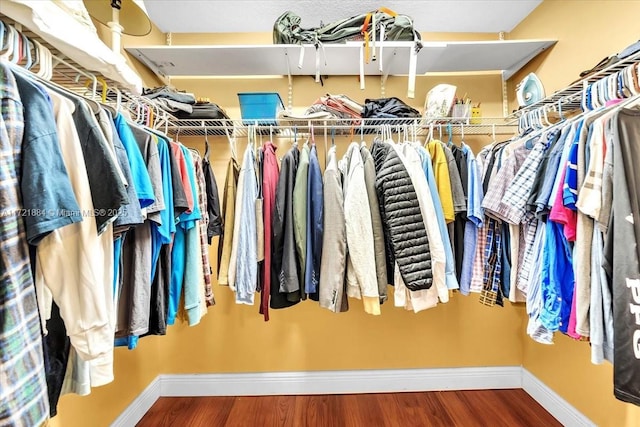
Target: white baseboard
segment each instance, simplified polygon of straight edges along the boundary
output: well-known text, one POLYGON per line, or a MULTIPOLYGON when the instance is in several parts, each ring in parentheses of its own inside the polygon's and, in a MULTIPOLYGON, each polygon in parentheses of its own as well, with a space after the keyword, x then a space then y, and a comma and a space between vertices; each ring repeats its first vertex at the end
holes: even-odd
POLYGON ((248 373, 228 374, 193 374, 159 375, 113 423, 111 427, 133 427, 137 423, 160 396, 231 396, 266 395, 330 394, 393 392, 522 388, 564 425, 573 426, 594 426, 594 424, 551 389, 522 367, 518 366, 484 367, 425 369, 334 371, 248 373))
POLYGON ((210 396, 328 394, 453 390, 485 389, 492 388, 521 388, 521 369, 517 367, 483 367, 477 368, 424 369, 394 370, 321 371, 307 372, 287 372, 231 374, 162 375, 161 388, 161 396, 210 396))
POLYGON ((566 426, 595 426, 597 425, 580 412, 554 391, 526 369, 522 367, 522 388, 535 400, 542 406, 561 423, 566 426))
POLYGON ((158 399, 161 395, 161 378, 159 375, 149 384, 141 394, 137 396, 134 400, 118 417, 111 425, 113 427, 132 427, 136 425, 148 411, 158 399))

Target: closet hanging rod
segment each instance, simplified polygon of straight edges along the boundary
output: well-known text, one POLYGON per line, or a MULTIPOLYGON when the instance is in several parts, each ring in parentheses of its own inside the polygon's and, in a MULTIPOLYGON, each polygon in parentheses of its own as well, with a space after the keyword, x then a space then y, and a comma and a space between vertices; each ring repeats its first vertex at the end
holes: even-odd
MULTIPOLYGON (((373 123, 367 123, 360 125, 331 124, 323 120, 311 121, 314 135, 321 135, 326 131, 335 133, 342 136, 352 135, 356 137, 361 133, 368 135, 376 134, 386 125, 390 125, 392 132, 404 131, 405 128, 411 131, 415 131, 418 136, 426 136, 429 132, 429 126, 415 125, 410 123, 402 124, 383 123, 378 120, 373 123)), ((183 136, 203 136, 206 130, 208 135, 217 136, 226 136, 227 131, 238 137, 244 137, 248 135, 249 126, 243 125, 239 122, 229 121, 224 124, 219 120, 206 120, 203 127, 203 120, 189 120, 193 123, 176 126, 174 122, 168 129, 168 134, 183 136)), ((457 124, 452 127, 452 135, 490 135, 494 134, 505 135, 512 135, 517 132, 517 124, 506 124, 502 122, 471 124, 457 124)), ((258 126, 256 129, 259 134, 266 135, 272 133, 278 137, 287 137, 297 131, 298 135, 309 135, 311 130, 307 121, 293 124, 258 126)), ((443 138, 449 134, 446 123, 433 125, 438 135, 442 132, 443 138)))

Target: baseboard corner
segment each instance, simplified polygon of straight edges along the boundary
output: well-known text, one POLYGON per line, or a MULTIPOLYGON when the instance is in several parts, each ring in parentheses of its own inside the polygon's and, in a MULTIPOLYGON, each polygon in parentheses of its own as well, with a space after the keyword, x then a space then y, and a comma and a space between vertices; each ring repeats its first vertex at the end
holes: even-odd
POLYGON ((148 386, 133 401, 114 421, 111 425, 111 427, 131 427, 136 425, 143 417, 158 399, 161 395, 161 377, 159 376, 152 380, 148 386))
POLYGON ((522 366, 522 388, 535 400, 562 424, 568 426, 577 426, 594 427, 597 425, 588 418, 538 378, 522 366))

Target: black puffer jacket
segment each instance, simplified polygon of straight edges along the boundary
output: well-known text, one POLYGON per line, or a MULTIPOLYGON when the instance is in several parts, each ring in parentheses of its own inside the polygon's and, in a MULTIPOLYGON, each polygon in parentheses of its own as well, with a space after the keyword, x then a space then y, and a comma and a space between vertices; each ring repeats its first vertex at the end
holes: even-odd
POLYGON ((431 257, 428 239, 415 189, 408 173, 396 151, 388 143, 374 142, 372 149, 377 172, 376 183, 384 226, 390 239, 392 252, 406 287, 413 291, 430 288, 432 284, 432 274, 431 257))

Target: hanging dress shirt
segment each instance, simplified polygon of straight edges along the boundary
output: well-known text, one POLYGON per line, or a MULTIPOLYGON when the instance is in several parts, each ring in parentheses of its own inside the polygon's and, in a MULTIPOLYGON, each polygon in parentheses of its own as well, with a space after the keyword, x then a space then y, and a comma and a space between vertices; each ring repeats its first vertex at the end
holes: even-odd
POLYGON ((261 273, 262 292, 261 297, 260 314, 263 314, 265 322, 269 320, 269 304, 272 282, 272 253, 273 249, 272 240, 272 223, 274 214, 276 190, 278 182, 279 168, 276 153, 277 147, 271 142, 266 142, 263 147, 263 174, 262 178, 263 200, 264 232, 264 244, 265 250, 261 273))
POLYGON ((255 157, 253 144, 248 144, 243 159, 239 180, 239 197, 236 204, 236 211, 241 213, 237 216, 239 226, 236 233, 238 245, 237 250, 237 267, 235 279, 236 303, 241 304, 253 305, 257 282, 257 270, 258 266, 257 251, 256 211, 255 207, 258 194, 258 186, 255 165, 255 157))
POLYGON ((239 174, 239 166, 233 154, 228 163, 223 198, 222 214, 224 219, 222 236, 219 240, 218 255, 218 281, 219 285, 229 285, 229 268, 234 231, 235 219, 235 204, 237 193, 237 189, 239 174))

